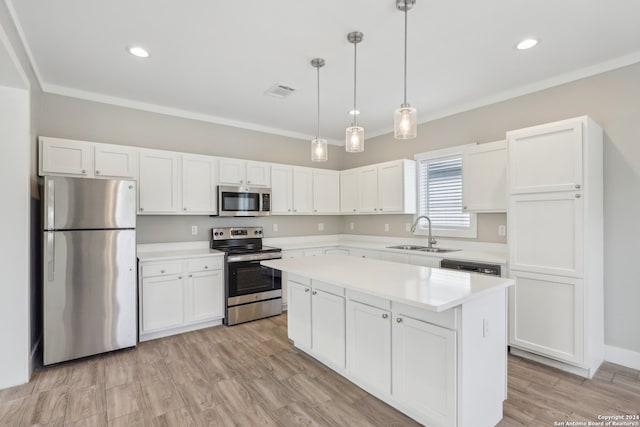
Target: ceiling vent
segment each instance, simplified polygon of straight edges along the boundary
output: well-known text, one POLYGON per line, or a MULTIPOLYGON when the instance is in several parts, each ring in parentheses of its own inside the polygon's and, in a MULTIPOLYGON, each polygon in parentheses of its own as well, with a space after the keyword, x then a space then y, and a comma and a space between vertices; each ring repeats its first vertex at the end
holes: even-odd
POLYGON ((294 93, 296 89, 292 88, 292 87, 281 84, 276 84, 268 89, 265 94, 281 99, 289 96, 294 93))

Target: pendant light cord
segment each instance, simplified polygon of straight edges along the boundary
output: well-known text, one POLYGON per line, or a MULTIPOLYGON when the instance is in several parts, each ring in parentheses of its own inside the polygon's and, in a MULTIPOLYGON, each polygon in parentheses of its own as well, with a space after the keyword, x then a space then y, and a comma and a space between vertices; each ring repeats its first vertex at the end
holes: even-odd
POLYGON ((357 120, 356 99, 356 89, 357 61, 357 43, 358 42, 354 43, 354 99, 353 116, 354 126, 357 126, 357 120))
POLYGON ((320 134, 319 130, 320 128, 320 67, 317 67, 317 128, 316 139, 320 139, 320 134))
POLYGON ((404 32, 404 101, 403 106, 407 106, 407 21, 408 23, 407 16, 407 0, 404 0, 405 5, 404 10, 405 25, 404 32))

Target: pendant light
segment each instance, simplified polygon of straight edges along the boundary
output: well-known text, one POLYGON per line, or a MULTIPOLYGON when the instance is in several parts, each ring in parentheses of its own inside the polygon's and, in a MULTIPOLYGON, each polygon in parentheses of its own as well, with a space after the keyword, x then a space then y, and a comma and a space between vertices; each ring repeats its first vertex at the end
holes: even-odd
POLYGON ((311 60, 311 65, 317 69, 317 127, 316 138, 311 141, 311 160, 315 162, 328 161, 328 151, 327 140, 320 138, 320 68, 325 65, 325 60, 321 58, 315 58, 311 60))
POLYGON ((357 79, 356 81, 357 59, 357 44, 363 40, 363 33, 355 31, 347 34, 347 40, 354 45, 354 94, 353 121, 351 126, 346 128, 346 139, 345 150, 348 152, 360 152, 364 151, 364 128, 358 125, 357 120, 356 95, 356 87, 357 79))
POLYGON ((394 137, 397 139, 412 139, 417 137, 417 113, 415 108, 411 107, 407 102, 407 92, 406 88, 407 76, 407 13, 415 4, 416 0, 396 0, 396 8, 404 13, 404 97, 404 101, 400 108, 395 111, 394 118, 394 137))

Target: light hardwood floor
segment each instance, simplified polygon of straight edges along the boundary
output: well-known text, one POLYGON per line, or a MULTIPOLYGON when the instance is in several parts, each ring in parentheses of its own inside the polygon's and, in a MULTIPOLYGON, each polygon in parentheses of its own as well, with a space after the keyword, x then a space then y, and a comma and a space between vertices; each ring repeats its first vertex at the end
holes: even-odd
MULTIPOLYGON (((286 315, 230 327, 217 327, 139 344, 135 350, 127 350, 38 370, 28 384, 0 391, 0 425, 17 426, 43 425, 66 426, 335 426, 414 426, 418 424, 360 389, 293 347, 286 337, 286 315)), ((597 421, 597 415, 631 415, 640 413, 640 380, 638 371, 607 363, 599 371, 593 380, 587 380, 511 356, 509 362, 509 397, 504 406, 505 417, 499 426, 551 426, 560 421, 597 421)))

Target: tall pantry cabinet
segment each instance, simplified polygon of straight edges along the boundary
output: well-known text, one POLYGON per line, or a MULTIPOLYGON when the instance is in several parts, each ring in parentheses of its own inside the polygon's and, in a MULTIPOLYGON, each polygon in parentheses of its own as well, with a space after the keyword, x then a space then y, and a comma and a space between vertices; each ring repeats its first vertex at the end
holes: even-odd
POLYGON ((603 130, 587 116, 508 132, 508 155, 509 197, 508 208, 510 273, 516 284, 510 291, 510 324, 509 339, 512 351, 590 378, 602 362, 604 353, 603 238, 603 130))

